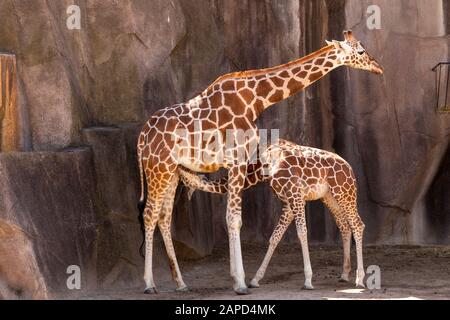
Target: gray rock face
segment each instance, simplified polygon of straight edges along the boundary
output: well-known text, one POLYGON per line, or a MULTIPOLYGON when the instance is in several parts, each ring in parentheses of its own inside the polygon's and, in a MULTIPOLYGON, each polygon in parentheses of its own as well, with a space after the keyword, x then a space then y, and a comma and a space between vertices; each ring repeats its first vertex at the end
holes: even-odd
MULTIPOLYGON (((321 48, 327 39, 342 39, 342 29, 352 28, 354 33, 385 68, 384 77, 344 68, 335 71, 305 91, 267 110, 258 121, 259 128, 278 129, 284 139, 337 152, 353 165, 358 179, 360 213, 366 224, 366 243, 449 243, 450 224, 448 206, 450 116, 435 113, 434 74, 429 70, 439 61, 448 60, 450 37, 448 1, 439 0, 421 1, 399 0, 377 2, 381 10, 381 30, 368 31, 366 24, 368 1, 351 0, 227 1, 206 0, 104 1, 80 0, 74 2, 81 8, 81 31, 66 28, 67 7, 74 1, 0 1, 0 50, 17 54, 17 101, 9 116, 2 121, 2 152, 20 150, 26 153, 0 153, 1 196, 0 204, 0 295, 4 297, 24 297, 45 298, 46 294, 73 294, 66 289, 66 266, 77 263, 82 269, 82 288, 141 286, 143 266, 137 251, 141 240, 136 217, 139 186, 135 149, 136 137, 142 125, 153 112, 165 106, 191 98, 220 75, 231 71, 261 68, 286 62, 321 48)), ((177 195, 173 230, 178 256, 186 258, 196 258, 209 254, 215 244, 228 241, 225 223, 226 197, 197 192, 190 203, 181 187, 177 195)), ((267 186, 259 185, 244 195, 242 239, 260 242, 267 241, 281 212, 280 204, 267 186)), ((310 203, 307 208, 310 243, 339 243, 338 231, 328 212, 318 203, 310 203)), ((159 241, 155 264, 167 267, 159 241)), ((289 230, 285 241, 298 242, 296 232, 289 230)))
POLYGON ((68 275, 66 271, 70 265, 78 265, 82 271, 81 284, 85 289, 91 289, 96 287, 97 235, 100 222, 96 214, 98 206, 93 177, 92 155, 87 148, 66 150, 61 152, 0 153, 0 176, 1 180, 0 217, 1 242, 0 279, 10 291, 17 292, 18 297, 31 297, 40 298, 45 297, 46 292, 68 292, 66 284, 68 275))
POLYGON ((115 127, 94 127, 83 130, 82 134, 84 142, 92 147, 94 174, 93 180, 97 182, 95 191, 99 198, 101 209, 97 212, 101 217, 102 222, 100 232, 97 239, 98 243, 97 251, 99 282, 102 286, 107 286, 113 283, 117 285, 137 285, 137 279, 141 279, 139 268, 142 260, 139 256, 138 250, 141 240, 141 236, 137 222, 137 214, 136 205, 139 196, 138 181, 138 173, 135 166, 136 160, 136 153, 135 144, 140 126, 128 125, 123 128, 115 127))

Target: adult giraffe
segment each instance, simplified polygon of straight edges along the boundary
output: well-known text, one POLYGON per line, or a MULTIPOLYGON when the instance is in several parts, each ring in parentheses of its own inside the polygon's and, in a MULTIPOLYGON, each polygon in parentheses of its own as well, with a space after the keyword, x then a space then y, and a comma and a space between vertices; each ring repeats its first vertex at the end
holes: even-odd
POLYGON ((228 169, 228 185, 226 218, 229 238, 230 258, 230 269, 234 282, 233 289, 238 294, 247 294, 240 242, 241 214, 241 197, 244 186, 248 163, 255 151, 259 140, 258 131, 255 121, 266 108, 295 94, 318 80, 339 66, 347 66, 380 74, 384 73, 381 67, 365 50, 359 41, 354 38, 351 31, 344 31, 345 40, 328 42, 326 47, 300 59, 278 66, 265 69, 231 73, 220 77, 200 94, 187 102, 171 106, 155 112, 144 126, 138 139, 137 152, 141 178, 141 193, 139 205, 145 232, 145 266, 144 279, 146 284, 145 293, 156 293, 152 270, 153 233, 157 224, 159 226, 165 245, 173 278, 177 284, 177 290, 187 290, 180 272, 171 238, 171 222, 174 196, 179 180, 178 166, 183 166, 196 172, 208 173, 224 168, 228 169))

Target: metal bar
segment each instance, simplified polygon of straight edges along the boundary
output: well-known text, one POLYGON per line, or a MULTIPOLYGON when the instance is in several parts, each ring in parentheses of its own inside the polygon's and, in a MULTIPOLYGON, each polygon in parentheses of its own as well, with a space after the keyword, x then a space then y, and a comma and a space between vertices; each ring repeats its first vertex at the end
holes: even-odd
POLYGON ((437 74, 438 79, 437 82, 437 96, 436 111, 439 111, 440 94, 440 90, 441 74, 442 68, 439 64, 439 72, 437 74))
POLYGON ((440 62, 430 70, 435 71, 437 68, 438 67, 442 65, 450 65, 450 62, 440 62))
POLYGON ((448 67, 447 68, 447 78, 445 91, 446 91, 444 106, 444 110, 447 110, 448 106, 447 103, 448 93, 449 85, 449 81, 450 71, 448 67))

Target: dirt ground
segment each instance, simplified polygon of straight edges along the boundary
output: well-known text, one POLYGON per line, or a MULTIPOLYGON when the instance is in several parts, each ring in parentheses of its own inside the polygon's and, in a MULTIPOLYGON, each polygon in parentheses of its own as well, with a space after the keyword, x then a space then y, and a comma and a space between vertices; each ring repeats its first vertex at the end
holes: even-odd
MULTIPOLYGON (((370 265, 379 265, 381 270, 381 290, 357 289, 354 285, 355 270, 351 274, 351 281, 347 283, 337 282, 341 269, 342 251, 339 247, 310 246, 311 261, 314 274, 313 281, 314 290, 301 290, 304 280, 301 250, 299 245, 280 245, 275 253, 264 279, 260 281, 260 288, 251 289, 251 295, 241 296, 235 295, 231 288, 232 282, 230 277, 227 247, 223 246, 215 249, 212 255, 197 261, 180 261, 180 266, 185 282, 190 288, 190 292, 174 292, 175 285, 166 269, 162 267, 155 268, 154 275, 159 291, 157 295, 144 295, 141 288, 132 288, 124 290, 104 291, 89 295, 82 295, 77 298, 84 299, 450 299, 450 246, 381 246, 364 248, 364 258, 365 268, 370 265)), ((243 243, 243 250, 245 271, 249 282, 262 260, 266 250, 265 246, 243 243)), ((352 246, 352 268, 356 267, 354 248, 352 246)))

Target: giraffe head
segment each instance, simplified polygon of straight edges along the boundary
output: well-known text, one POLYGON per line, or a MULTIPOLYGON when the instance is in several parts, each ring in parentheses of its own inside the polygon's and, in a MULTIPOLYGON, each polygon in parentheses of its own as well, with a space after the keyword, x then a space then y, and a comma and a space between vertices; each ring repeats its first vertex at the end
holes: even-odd
POLYGON ((352 31, 348 30, 343 32, 345 39, 344 41, 338 41, 334 40, 331 42, 326 41, 329 45, 333 44, 341 55, 341 58, 344 64, 345 65, 354 68, 369 71, 378 74, 383 74, 383 69, 379 63, 369 54, 367 52, 360 42, 353 36, 352 31))

